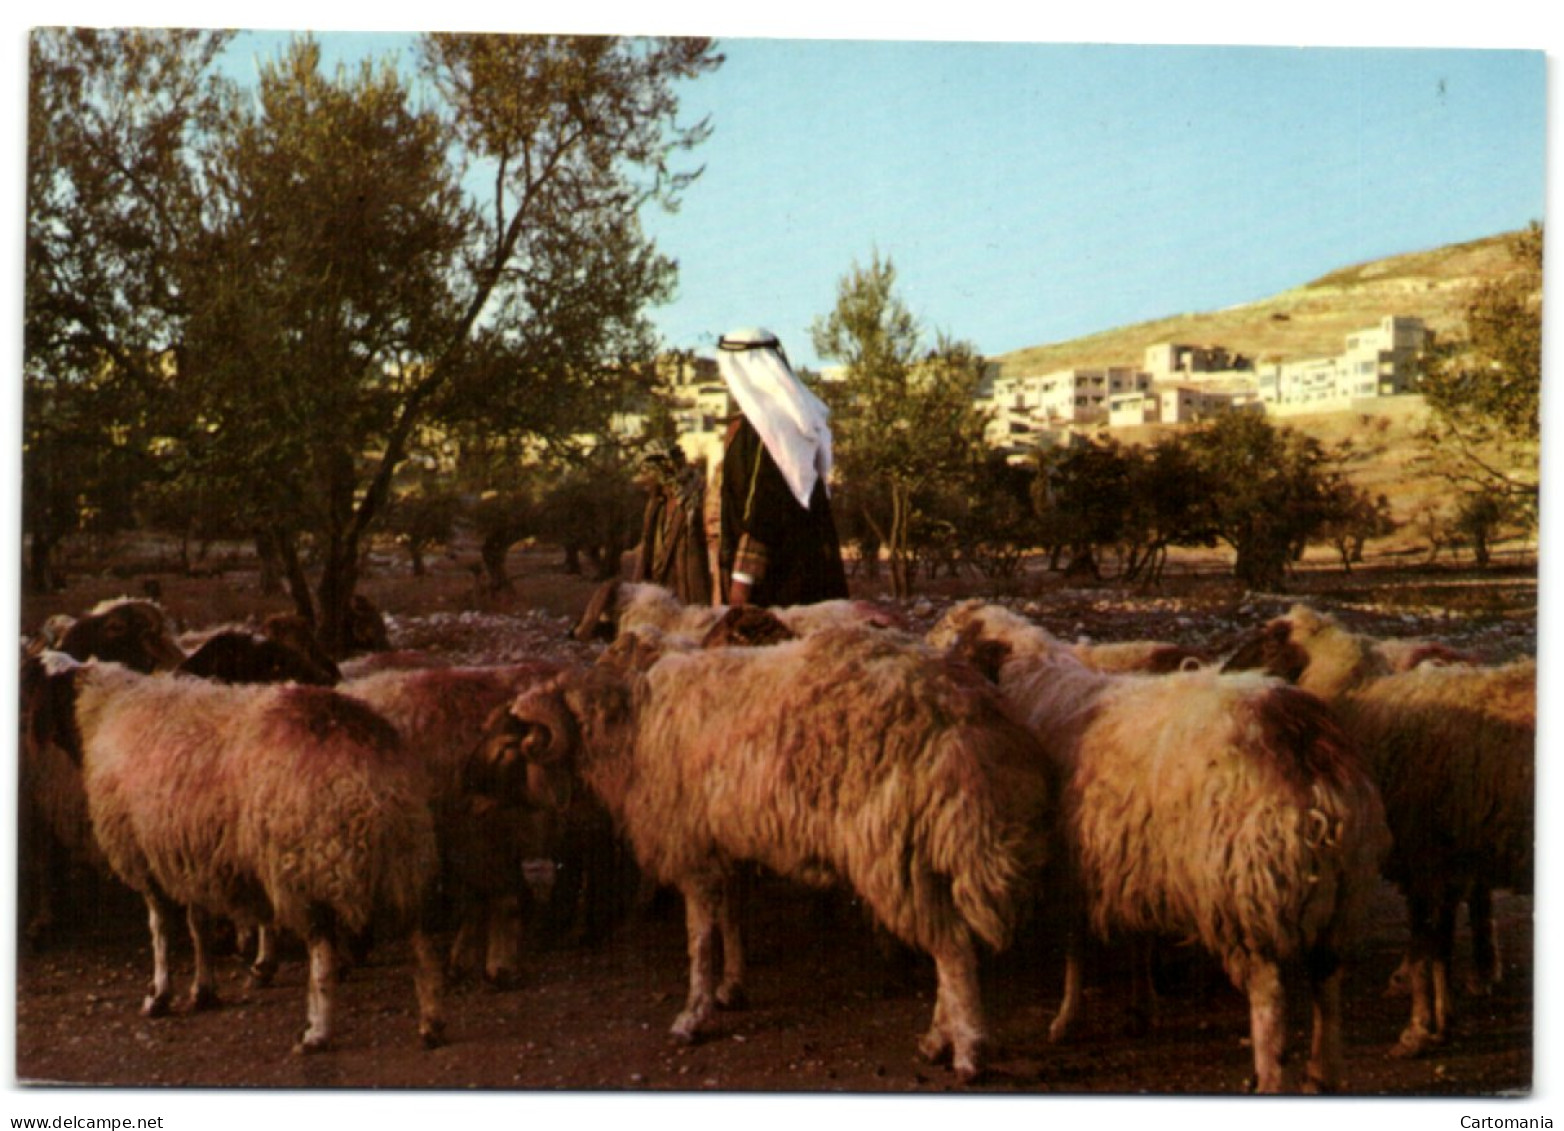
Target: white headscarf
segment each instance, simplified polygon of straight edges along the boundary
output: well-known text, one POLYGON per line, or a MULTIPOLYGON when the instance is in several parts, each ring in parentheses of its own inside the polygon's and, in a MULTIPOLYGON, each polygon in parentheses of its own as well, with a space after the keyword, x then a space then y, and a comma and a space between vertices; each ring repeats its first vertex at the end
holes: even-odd
POLYGON ((828 478, 832 463, 828 407, 799 380, 789 365, 775 335, 764 329, 748 328, 731 332, 720 339, 717 359, 721 375, 743 413, 752 423, 795 497, 807 508, 815 483, 828 478))

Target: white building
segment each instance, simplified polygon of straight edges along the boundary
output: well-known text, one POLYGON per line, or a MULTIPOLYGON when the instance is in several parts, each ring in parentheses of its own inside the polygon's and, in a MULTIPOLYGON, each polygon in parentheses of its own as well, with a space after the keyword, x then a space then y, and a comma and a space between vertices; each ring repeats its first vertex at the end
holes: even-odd
POLYGON ((1259 395, 1269 410, 1280 414, 1348 410, 1355 401, 1403 394, 1411 390, 1420 371, 1421 357, 1433 338, 1420 318, 1388 315, 1376 326, 1347 335, 1345 351, 1337 356, 1265 365, 1257 371, 1259 395))

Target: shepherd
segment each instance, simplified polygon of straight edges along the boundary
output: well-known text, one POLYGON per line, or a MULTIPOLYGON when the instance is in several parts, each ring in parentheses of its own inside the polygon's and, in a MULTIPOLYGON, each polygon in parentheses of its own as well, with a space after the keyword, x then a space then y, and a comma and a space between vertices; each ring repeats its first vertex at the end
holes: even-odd
POLYGON ((720 373, 739 410, 729 424, 707 511, 707 536, 715 551, 715 603, 778 606, 807 604, 848 597, 848 588, 827 483, 833 461, 828 407, 795 375, 775 334, 755 328, 733 331, 719 339, 718 362, 720 373))

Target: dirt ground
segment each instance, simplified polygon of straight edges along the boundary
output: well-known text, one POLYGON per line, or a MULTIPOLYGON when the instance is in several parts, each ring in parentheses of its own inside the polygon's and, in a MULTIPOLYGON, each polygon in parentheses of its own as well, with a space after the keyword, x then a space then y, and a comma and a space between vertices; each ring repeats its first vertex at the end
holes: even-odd
MULTIPOLYGON (((137 904, 111 890, 87 926, 20 948, 16 957, 15 1076, 30 1101, 59 1084, 198 1089, 370 1089, 773 1094, 779 1093, 1223 1096, 1245 1092, 1251 1072, 1245 1001, 1204 954, 1171 941, 1158 949, 1158 1016, 1149 1035, 1131 1036, 1122 955, 1106 948, 1093 953, 1083 1031, 1067 1044, 1049 1045, 1045 1032, 1060 995, 1062 962, 1057 931, 1044 914, 1008 952, 986 959, 982 983, 996 1049, 988 1076, 960 1089, 948 1069, 919 1061, 915 1045, 933 1010, 933 968, 885 950, 852 904, 760 877, 746 913, 751 950, 750 1008, 722 1014, 711 1036, 690 1048, 673 1044, 666 1031, 682 1001, 686 971, 682 918, 676 899, 654 898, 602 939, 585 946, 535 929, 517 986, 503 993, 478 984, 453 985, 449 993, 450 1045, 428 1052, 416 1040, 413 989, 405 943, 383 943, 343 983, 334 1051, 304 1058, 289 1051, 304 1022, 306 969, 295 953, 268 988, 251 988, 237 956, 224 961, 218 1010, 146 1021, 136 1011, 150 972, 149 944, 137 904)), ((1219 655, 1246 631, 1300 598, 1384 634, 1431 635, 1494 660, 1536 651, 1536 575, 1521 567, 1492 574, 1313 571, 1301 575, 1290 594, 1245 595, 1220 578, 1174 578, 1160 590, 1138 595, 1042 575, 1000 585, 941 581, 901 607, 915 625, 931 622, 952 597, 986 587, 1065 637, 1176 639, 1219 655)), ((1524 1097, 1534 1089, 1533 898, 1504 892, 1495 902, 1506 965, 1504 981, 1489 998, 1460 997, 1456 1037, 1445 1049, 1413 1061, 1386 1057, 1407 1015, 1407 1000, 1385 994, 1406 937, 1401 900, 1387 885, 1375 900, 1369 933, 1346 974, 1346 1094, 1355 1096, 1524 1097)), ((461 662, 496 662, 532 653, 588 658, 591 650, 562 638, 593 583, 561 574, 547 550, 516 555, 517 594, 476 595, 456 564, 424 580, 388 564, 364 586, 389 616, 393 647, 425 649, 461 662)), ((238 571, 220 579, 164 579, 163 603, 189 628, 272 610, 238 571)), ((123 580, 97 578, 46 601, 23 602, 23 629, 132 587, 123 580)), ((1307 1007, 1293 1009, 1290 1048, 1306 1049, 1307 1007)), ((857 578, 858 595, 879 595, 873 583, 857 578)), ((179 950, 175 968, 188 978, 188 952, 179 950)))

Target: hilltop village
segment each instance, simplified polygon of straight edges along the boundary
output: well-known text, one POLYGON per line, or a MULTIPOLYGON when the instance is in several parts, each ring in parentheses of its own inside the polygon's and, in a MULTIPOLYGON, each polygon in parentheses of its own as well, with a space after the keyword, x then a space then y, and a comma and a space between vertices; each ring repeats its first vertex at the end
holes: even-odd
MULTIPOLYGON (((1415 390, 1420 360, 1434 337, 1419 317, 1389 314, 1374 325, 1346 335, 1342 353, 1323 357, 1258 364, 1222 346, 1163 342, 1147 347, 1141 365, 1064 369, 1040 373, 1008 373, 992 364, 978 391, 978 405, 989 417, 984 437, 990 446, 1018 458, 1037 448, 1068 442, 1073 435, 1144 425, 1188 423, 1230 410, 1260 411, 1277 417, 1363 410, 1367 401, 1410 394, 1415 390)), ((711 455, 720 443, 721 421, 735 411, 712 359, 684 359, 666 375, 673 392, 681 446, 692 461, 711 455)), ((645 419, 626 416, 618 425, 627 432, 638 431, 645 419)), ((825 369, 822 381, 842 380, 841 370, 825 369)))

